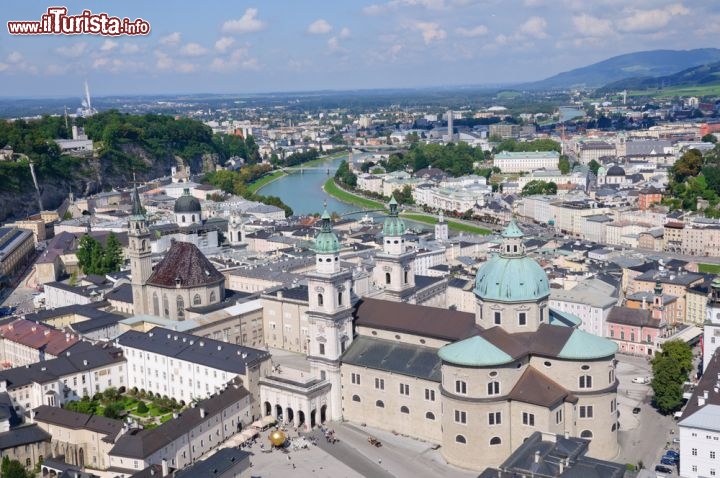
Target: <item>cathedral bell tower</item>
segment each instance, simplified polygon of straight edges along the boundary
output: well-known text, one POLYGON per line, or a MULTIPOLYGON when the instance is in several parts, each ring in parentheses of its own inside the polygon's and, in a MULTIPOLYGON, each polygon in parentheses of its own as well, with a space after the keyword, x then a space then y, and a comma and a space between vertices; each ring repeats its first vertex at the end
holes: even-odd
POLYGON ((149 310, 145 287, 144 287, 152 272, 152 268, 150 234, 144 209, 140 201, 139 193, 136 185, 133 191, 132 208, 131 215, 129 219, 128 242, 129 242, 128 253, 130 260, 130 266, 131 270, 134 312, 136 314, 147 314, 149 310))
POLYGON ((315 239, 314 250, 316 254, 316 270, 307 274, 309 302, 307 313, 309 326, 308 345, 308 358, 312 371, 319 379, 328 381, 331 385, 327 406, 328 414, 327 419, 335 420, 342 418, 342 399, 340 373, 340 357, 353 340, 351 289, 352 271, 340 269, 340 243, 332 228, 330 216, 326 209, 321 218, 321 228, 315 239))
POLYGON ((405 241, 403 237, 406 231, 405 223, 399 218, 398 205, 393 196, 389 203, 389 213, 384 223, 382 233, 383 239, 383 251, 375 255, 375 266, 373 272, 373 279, 376 287, 383 289, 385 300, 414 303, 415 285, 415 279, 414 268, 415 252, 406 250, 405 241))

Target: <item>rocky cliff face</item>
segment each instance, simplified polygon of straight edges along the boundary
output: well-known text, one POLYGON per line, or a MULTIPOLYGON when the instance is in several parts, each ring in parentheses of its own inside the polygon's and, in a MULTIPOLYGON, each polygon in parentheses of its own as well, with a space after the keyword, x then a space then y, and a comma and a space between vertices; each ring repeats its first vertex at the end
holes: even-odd
MULTIPOLYGON (((123 189, 132 185, 133 171, 127 165, 114 163, 107 159, 94 157, 88 158, 83 168, 70 180, 53 177, 38 178, 44 210, 53 210, 58 208, 71 192, 78 198, 94 194, 109 189, 123 189)), ((6 193, 0 192, 0 221, 24 218, 39 211, 38 193, 31 182, 26 182, 20 192, 6 193)), ((172 167, 186 161, 169 153, 160 158, 153 158, 141 147, 132 143, 123 145, 123 153, 141 160, 147 169, 136 172, 137 181, 141 182, 169 175, 172 167)), ((205 154, 189 160, 192 173, 213 171, 219 160, 216 154, 205 154)))

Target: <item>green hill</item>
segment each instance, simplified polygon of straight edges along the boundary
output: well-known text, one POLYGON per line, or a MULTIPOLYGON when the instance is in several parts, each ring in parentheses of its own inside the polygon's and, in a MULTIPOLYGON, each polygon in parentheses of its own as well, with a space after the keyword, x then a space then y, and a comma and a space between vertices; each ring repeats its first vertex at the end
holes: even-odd
POLYGON ((558 74, 543 80, 519 86, 526 89, 563 89, 578 86, 582 86, 592 88, 599 87, 630 78, 653 78, 671 75, 677 72, 701 65, 720 61, 720 49, 714 48, 706 48, 690 50, 657 50, 638 52, 616 56, 603 61, 580 68, 558 74))
POLYGON ((690 88, 700 88, 713 85, 720 87, 720 61, 716 62, 697 66, 669 75, 658 77, 642 77, 620 80, 606 85, 597 92, 599 93, 606 93, 625 90, 636 90, 690 88))

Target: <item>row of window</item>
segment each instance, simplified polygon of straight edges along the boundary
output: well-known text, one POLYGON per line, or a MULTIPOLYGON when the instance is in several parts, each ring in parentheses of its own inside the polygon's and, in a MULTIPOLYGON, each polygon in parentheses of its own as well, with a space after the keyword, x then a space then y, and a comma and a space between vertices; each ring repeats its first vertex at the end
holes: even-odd
MULTIPOLYGON (((715 468, 711 468, 709 471, 709 475, 712 476, 716 476, 716 470, 715 468)), ((692 465, 692 470, 693 472, 697 472, 698 470, 698 466, 696 465, 692 465)))
MULTIPOLYGON (((714 451, 709 451, 709 458, 711 459, 715 459, 716 457, 716 452, 714 451)), ((691 455, 694 456, 698 456, 698 449, 696 448, 692 448, 691 451, 691 455)))
MULTIPOLYGON (((527 312, 517 312, 517 323, 519 326, 523 326, 527 325, 527 312)), ((495 325, 502 325, 503 322, 502 313, 501 311, 494 311, 493 317, 493 321, 495 325)), ((544 322, 544 308, 539 308, 540 316, 540 323, 544 322)), ((480 306, 480 320, 482 320, 483 310, 480 306)))

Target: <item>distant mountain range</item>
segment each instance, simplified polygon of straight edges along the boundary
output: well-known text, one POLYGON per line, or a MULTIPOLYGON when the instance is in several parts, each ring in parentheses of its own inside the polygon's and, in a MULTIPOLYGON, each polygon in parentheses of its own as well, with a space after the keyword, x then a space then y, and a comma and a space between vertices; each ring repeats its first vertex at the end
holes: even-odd
POLYGON ((657 50, 637 52, 616 56, 603 61, 555 75, 546 79, 521 85, 520 88, 540 90, 545 89, 561 89, 579 86, 592 88, 601 87, 612 83, 631 78, 640 78, 645 79, 669 76, 702 65, 720 62, 720 49, 714 48, 705 48, 690 50, 657 50))
POLYGON ((683 87, 694 87, 720 84, 720 61, 693 67, 673 74, 657 77, 642 77, 619 80, 608 84, 598 90, 599 93, 626 90, 640 90, 658 88, 683 87))

